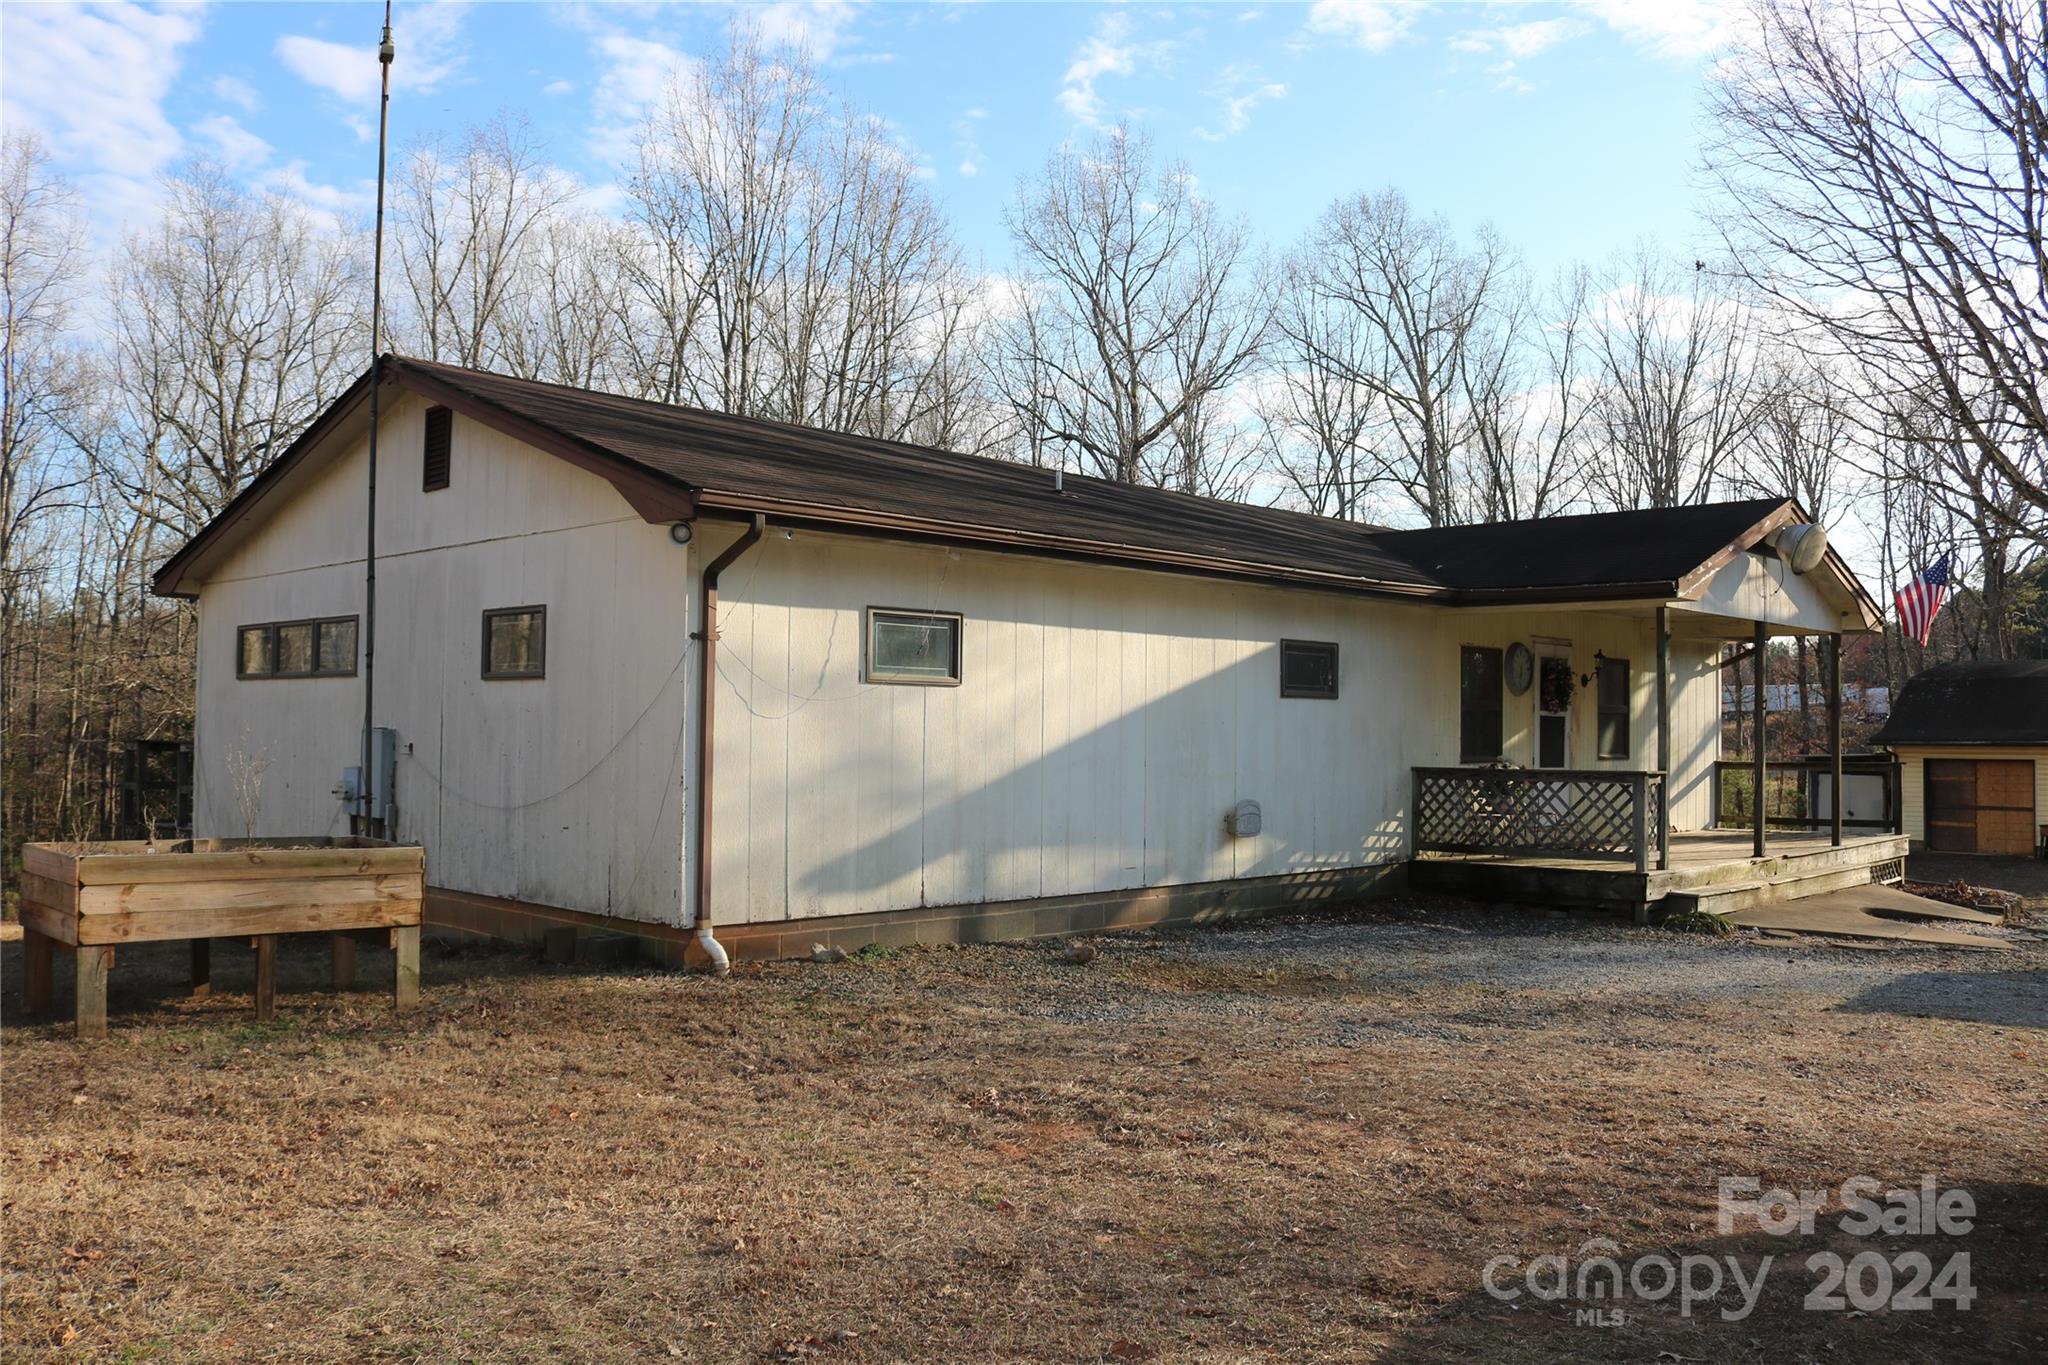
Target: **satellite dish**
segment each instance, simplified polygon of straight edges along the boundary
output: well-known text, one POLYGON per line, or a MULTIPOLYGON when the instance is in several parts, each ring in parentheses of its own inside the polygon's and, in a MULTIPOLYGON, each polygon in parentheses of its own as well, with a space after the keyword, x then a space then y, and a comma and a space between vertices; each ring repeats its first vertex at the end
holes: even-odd
POLYGON ((1818 567, 1826 556, 1828 545, 1826 530, 1818 524, 1802 523, 1784 527, 1772 533, 1766 542, 1784 559, 1795 574, 1803 575, 1818 567))

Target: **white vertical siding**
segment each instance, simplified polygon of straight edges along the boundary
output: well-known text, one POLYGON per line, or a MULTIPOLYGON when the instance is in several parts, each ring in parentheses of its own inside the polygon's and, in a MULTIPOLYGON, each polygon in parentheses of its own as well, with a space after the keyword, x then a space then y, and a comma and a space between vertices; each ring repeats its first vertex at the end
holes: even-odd
POLYGON ((1721 693, 1720 642, 1674 639, 1671 648, 1672 686, 1672 728, 1670 802, 1672 824, 1680 830, 1704 830, 1713 824, 1712 791, 1713 766, 1721 754, 1721 693))
MULTIPOLYGON (((1652 766, 1656 754, 1653 623, 1621 612, 1459 612, 1175 576, 803 532, 790 539, 772 529, 723 581, 714 820, 714 917, 722 923, 819 916, 1229 879, 1404 859, 1410 767, 1458 762, 1458 646, 1550 637, 1570 641, 1574 670, 1590 674, 1597 651, 1632 665, 1631 755, 1598 760, 1593 686, 1573 706, 1571 766, 1622 769, 1652 766), (962 613, 964 678, 960 687, 870 685, 860 681, 866 609, 875 606, 962 613), (1339 700, 1280 699, 1277 690, 1280 639, 1334 640, 1340 647, 1339 700), (1230 838, 1223 817, 1242 798, 1261 802, 1265 827, 1256 838, 1230 838)), ((1700 785, 1717 749, 1718 697, 1702 646, 1679 646, 1673 712, 1681 825, 1704 822, 1700 785)), ((1533 761, 1534 697, 1506 698, 1507 758, 1533 761)), ((699 569, 738 533, 706 527, 691 550, 699 569)))
MULTIPOLYGON (((405 398, 388 410, 380 452, 377 722, 397 728, 399 835, 426 843, 435 886, 673 922, 680 908, 684 682, 688 608, 685 553, 637 517, 606 483, 458 416, 454 425, 449 489, 420 492, 421 400, 405 398), (546 678, 520 681, 481 680, 481 618, 486 607, 547 606, 546 678)), ((232 743, 266 758, 259 834, 321 834, 346 830, 346 813, 330 793, 344 768, 358 763, 363 679, 236 680, 236 628, 243 623, 362 613, 363 450, 347 451, 218 567, 201 590, 195 829, 205 836, 243 832, 225 764, 232 743)))

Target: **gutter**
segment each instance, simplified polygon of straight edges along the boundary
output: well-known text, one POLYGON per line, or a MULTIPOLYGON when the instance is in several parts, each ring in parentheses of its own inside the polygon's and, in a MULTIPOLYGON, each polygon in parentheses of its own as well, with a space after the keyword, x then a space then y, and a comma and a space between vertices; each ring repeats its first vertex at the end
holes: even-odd
POLYGON ((712 973, 722 977, 728 973, 731 959, 715 938, 712 922, 712 882, 711 871, 714 728, 715 719, 718 590, 719 576, 762 538, 766 527, 766 515, 756 512, 747 531, 708 565, 703 573, 700 599, 701 629, 690 636, 701 643, 697 758, 699 778, 696 814, 696 859, 694 889, 694 927, 697 940, 708 956, 712 973))

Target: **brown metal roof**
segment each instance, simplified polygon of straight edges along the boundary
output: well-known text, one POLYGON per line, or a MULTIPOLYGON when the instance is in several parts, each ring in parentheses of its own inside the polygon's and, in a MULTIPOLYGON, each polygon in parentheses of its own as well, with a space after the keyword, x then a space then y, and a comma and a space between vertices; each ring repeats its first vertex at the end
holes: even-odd
MULTIPOLYGON (((387 355, 386 378, 607 477, 650 520, 762 511, 781 521, 917 536, 1046 554, 1453 602, 1517 596, 1536 600, 1676 596, 1678 584, 1788 506, 1778 499, 1401 532, 1307 514, 1065 474, 1063 492, 1054 492, 1052 472, 1006 461, 607 394, 387 355)), ((247 513, 369 387, 361 380, 288 451, 158 573, 158 591, 187 592, 183 576, 210 541, 247 513)))

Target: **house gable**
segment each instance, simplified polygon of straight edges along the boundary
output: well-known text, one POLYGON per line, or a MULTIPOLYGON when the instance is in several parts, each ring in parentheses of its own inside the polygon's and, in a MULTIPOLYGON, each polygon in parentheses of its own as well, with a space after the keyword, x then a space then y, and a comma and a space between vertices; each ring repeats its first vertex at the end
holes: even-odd
MULTIPOLYGON (((622 520, 644 521, 608 482, 458 413, 451 423, 448 488, 430 492, 423 489, 426 414, 433 405, 422 396, 402 392, 384 405, 379 444, 378 552, 380 560, 430 549, 622 520)), ((365 548, 364 520, 367 485, 367 422, 332 430, 316 449, 306 453, 271 487, 261 509, 238 520, 201 555, 180 566, 178 584, 182 596, 207 583, 362 561, 365 548)))

